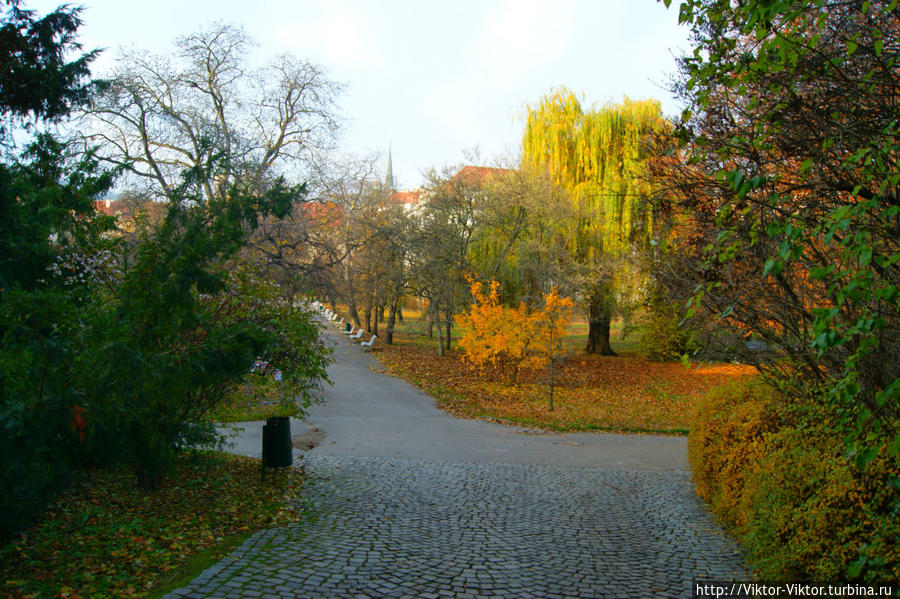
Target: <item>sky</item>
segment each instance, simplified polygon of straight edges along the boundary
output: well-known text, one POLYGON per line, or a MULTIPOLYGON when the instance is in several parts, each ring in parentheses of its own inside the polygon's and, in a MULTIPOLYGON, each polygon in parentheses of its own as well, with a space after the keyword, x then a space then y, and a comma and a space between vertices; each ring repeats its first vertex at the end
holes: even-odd
MULTIPOLYGON (((125 0, 84 0, 79 40, 86 49, 105 48, 92 70, 97 77, 112 69, 120 47, 166 54, 176 37, 197 31, 216 21, 239 24, 259 43, 256 54, 260 61, 288 52, 324 67, 331 79, 346 84, 338 105, 344 124, 339 143, 342 151, 359 156, 378 155, 383 165, 390 145, 395 183, 400 188, 414 188, 422 184, 424 170, 465 163, 476 148, 483 164, 518 156, 524 124, 523 111, 553 89, 562 85, 582 95, 585 106, 621 101, 623 94, 636 99, 657 98, 668 116, 680 113, 681 108, 665 89, 675 69, 675 58, 689 51, 687 28, 677 26, 677 5, 669 9, 655 0, 331 0, 158 0, 148 3, 125 0)), ((55 8, 60 2, 24 0, 25 7, 43 14, 55 8)))

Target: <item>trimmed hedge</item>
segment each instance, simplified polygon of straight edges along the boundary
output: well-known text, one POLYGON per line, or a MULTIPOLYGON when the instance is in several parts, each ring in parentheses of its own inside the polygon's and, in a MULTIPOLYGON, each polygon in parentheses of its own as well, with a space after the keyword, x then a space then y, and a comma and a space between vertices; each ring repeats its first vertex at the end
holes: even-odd
POLYGON ((766 436, 777 429, 777 419, 773 407, 777 401, 777 393, 770 387, 755 380, 751 382, 736 382, 710 391, 699 401, 688 439, 689 462, 692 468, 697 493, 726 527, 733 529, 743 527, 751 510, 747 491, 751 476, 755 473, 764 457, 766 436))
POLYGON ((886 451, 861 471, 846 456, 840 433, 828 425, 828 417, 797 416, 801 411, 788 404, 777 391, 757 380, 715 390, 700 400, 689 439, 689 457, 698 494, 723 525, 735 534, 761 579, 800 581, 829 580, 868 583, 895 584, 900 578, 900 468, 897 457, 889 458, 886 451))

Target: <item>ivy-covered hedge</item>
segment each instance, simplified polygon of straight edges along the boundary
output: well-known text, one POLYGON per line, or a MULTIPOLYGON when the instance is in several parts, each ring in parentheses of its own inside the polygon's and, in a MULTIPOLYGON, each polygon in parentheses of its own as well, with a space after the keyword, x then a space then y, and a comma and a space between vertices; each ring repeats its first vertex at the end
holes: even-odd
POLYGON ((722 524, 735 534, 761 579, 801 581, 835 580, 871 583, 896 583, 900 578, 900 464, 885 451, 861 470, 846 455, 846 448, 827 415, 791 404, 774 389, 756 380, 715 390, 700 400, 689 439, 689 456, 697 491, 722 524))

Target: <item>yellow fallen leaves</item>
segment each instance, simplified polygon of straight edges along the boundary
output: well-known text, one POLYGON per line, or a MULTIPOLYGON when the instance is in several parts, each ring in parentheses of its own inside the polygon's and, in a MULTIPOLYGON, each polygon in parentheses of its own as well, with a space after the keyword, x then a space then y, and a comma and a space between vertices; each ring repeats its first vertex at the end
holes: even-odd
POLYGON ((404 378, 435 396, 442 408, 462 417, 499 419, 559 430, 606 430, 686 433, 695 401, 708 390, 735 379, 751 376, 756 372, 749 366, 719 364, 685 367, 679 363, 659 363, 628 355, 612 357, 575 353, 556 364, 554 412, 548 411, 547 400, 549 378, 546 370, 521 371, 516 385, 505 385, 502 373, 492 372, 490 366, 478 372, 470 369, 461 353, 451 351, 442 357, 429 348, 419 346, 398 335, 396 346, 382 346, 377 355, 392 374, 404 378))

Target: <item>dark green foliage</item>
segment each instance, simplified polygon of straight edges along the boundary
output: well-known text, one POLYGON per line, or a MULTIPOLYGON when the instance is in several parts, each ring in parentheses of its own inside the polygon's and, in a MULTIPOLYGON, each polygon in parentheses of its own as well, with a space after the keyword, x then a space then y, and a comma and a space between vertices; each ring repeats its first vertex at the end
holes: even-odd
POLYGON ((73 154, 68 146, 45 134, 37 135, 20 156, 13 153, 9 125, 29 118, 53 120, 63 118, 71 107, 85 97, 86 85, 82 83, 93 55, 82 55, 69 63, 63 58, 78 47, 71 41, 78 24, 77 11, 63 9, 39 20, 13 3, 3 16, 0 32, 0 113, 5 124, 0 128, 0 143, 7 157, 0 166, 0 489, 0 537, 18 528, 41 508, 50 491, 58 487, 79 455, 75 448, 80 435, 77 407, 82 399, 78 385, 74 384, 73 359, 81 350, 72 332, 82 326, 81 314, 90 296, 90 284, 59 265, 78 262, 107 245, 100 237, 111 222, 96 215, 91 201, 110 186, 111 175, 100 170, 89 154, 73 154))
MULTIPOLYGON (((272 194, 262 197, 232 189, 225 199, 203 203, 188 195, 189 185, 179 194, 187 199, 171 205, 161 226, 150 232, 136 250, 121 279, 110 292, 99 294, 92 305, 85 347, 89 348, 78 360, 87 391, 86 414, 92 433, 88 444, 97 455, 111 450, 134 467, 142 483, 151 488, 164 476, 177 448, 210 437, 209 412, 244 378, 257 358, 266 358, 292 380, 324 378, 325 352, 316 339, 317 332, 303 312, 280 310, 272 305, 283 298, 264 297, 229 272, 235 265, 225 263, 243 245, 260 212, 283 216, 289 192, 276 184, 272 194), (308 352, 304 360, 298 359, 300 352, 308 352)), ((307 392, 297 399, 308 402, 312 395, 307 392)))
MULTIPOLYGON (((235 276, 234 258, 261 217, 282 218, 305 191, 303 186, 288 187, 279 179, 267 181, 264 192, 257 183, 234 182, 219 198, 205 200, 200 189, 222 171, 222 157, 210 151, 205 164, 183 174, 180 186, 171 189, 165 220, 155 229, 141 230, 131 244, 112 231, 113 221, 97 213, 93 203, 110 188, 114 175, 99 168, 93 154, 40 133, 19 157, 7 150, 0 168, 0 493, 0 538, 14 532, 30 521, 75 466, 91 463, 128 463, 144 487, 156 486, 172 465, 177 448, 213 439, 208 414, 225 393, 243 380, 255 359, 261 357, 284 372, 290 396, 306 406, 325 377, 327 353, 308 314, 293 309, 263 285, 243 285, 235 276)), ((91 90, 84 81, 91 53, 66 64, 60 58, 79 48, 72 40, 78 25, 77 10, 61 9, 43 21, 14 5, 4 16, 2 36, 19 44, 4 65, 0 112, 11 125, 26 119, 59 120, 91 90)), ((10 131, 0 130, 0 145, 12 148, 10 131)))
POLYGON ((702 316, 720 315, 718 324, 754 334, 783 351, 760 354, 761 366, 801 393, 804 388, 828 389, 809 400, 827 403, 833 413, 841 415, 840 427, 850 453, 863 465, 885 449, 893 460, 900 455, 900 201, 897 88, 900 84, 900 17, 896 1, 846 2, 819 0, 734 3, 727 0, 686 0, 681 3, 681 20, 692 25, 697 51, 682 61, 682 81, 678 89, 689 104, 680 133, 684 144, 667 175, 680 209, 695 224, 701 255, 677 275, 693 287, 692 307, 702 316))
MULTIPOLYGON (((8 5, 0 26, 0 108, 5 115, 55 121, 68 115, 71 108, 86 100, 91 86, 83 81, 89 76, 89 64, 96 56, 96 52, 84 54, 71 61, 66 61, 66 54, 81 47, 75 42, 75 34, 81 22, 79 14, 82 9, 64 6, 41 18, 37 18, 34 12, 20 8, 18 0, 7 0, 8 5)), ((0 125, 0 136, 9 133, 0 125)))

